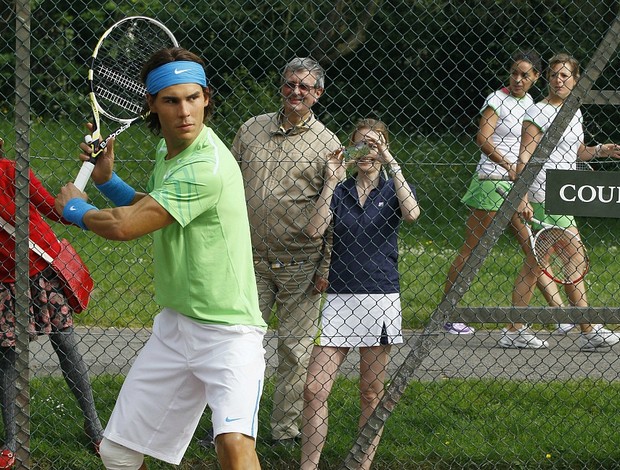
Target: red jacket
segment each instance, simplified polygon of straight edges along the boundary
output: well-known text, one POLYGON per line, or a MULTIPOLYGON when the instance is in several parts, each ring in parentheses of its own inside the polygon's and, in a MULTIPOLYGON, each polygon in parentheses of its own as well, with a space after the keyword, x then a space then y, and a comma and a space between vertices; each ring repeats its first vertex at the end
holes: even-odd
MULTIPOLYGON (((51 220, 67 224, 54 210, 54 198, 43 186, 31 170, 30 172, 29 235, 30 239, 46 251, 53 259, 59 254, 60 244, 51 228, 43 218, 44 216, 51 220)), ((4 158, 0 158, 0 216, 6 221, 15 226, 14 216, 15 212, 15 162, 4 158)), ((0 227, 0 282, 14 282, 15 260, 15 246, 14 239, 4 230, 0 227)), ((29 277, 33 276, 47 267, 48 263, 30 250, 30 260, 29 277)))

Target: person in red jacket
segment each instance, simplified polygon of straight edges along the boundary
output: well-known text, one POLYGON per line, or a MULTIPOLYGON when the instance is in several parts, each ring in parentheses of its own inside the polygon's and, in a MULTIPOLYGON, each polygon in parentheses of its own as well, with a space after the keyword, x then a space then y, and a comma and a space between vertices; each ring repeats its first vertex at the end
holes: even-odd
MULTIPOLYGON (((36 339, 37 335, 48 334, 53 348, 56 353, 67 384, 76 398, 85 418, 84 429, 96 451, 104 433, 96 410, 86 365, 78 349, 73 326, 73 312, 64 294, 62 282, 46 261, 30 250, 29 276, 30 280, 29 333, 31 339, 36 339)), ((14 465, 17 442, 16 407, 17 379, 15 341, 16 337, 15 300, 15 243, 13 238, 6 230, 0 229, 0 406, 5 431, 4 442, 0 449, 0 469, 10 469, 14 465)), ((34 174, 30 171, 29 238, 54 258, 60 251, 60 243, 44 217, 56 222, 68 223, 60 218, 54 209, 54 198, 43 186, 34 174)), ((0 216, 14 227, 15 203, 15 162, 4 157, 2 148, 4 142, 0 138, 0 216)))

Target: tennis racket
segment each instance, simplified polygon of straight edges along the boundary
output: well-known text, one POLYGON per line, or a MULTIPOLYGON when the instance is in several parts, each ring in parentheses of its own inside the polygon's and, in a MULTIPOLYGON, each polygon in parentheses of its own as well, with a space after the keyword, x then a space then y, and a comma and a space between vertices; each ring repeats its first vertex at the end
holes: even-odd
POLYGON ((90 144, 93 150, 90 160, 83 163, 82 167, 74 183, 80 190, 84 190, 92 172, 97 158, 111 139, 116 137, 135 123, 143 121, 150 113, 144 112, 146 89, 140 80, 141 68, 153 53, 164 48, 177 47, 178 43, 173 34, 162 24, 154 19, 142 16, 132 16, 119 21, 105 31, 99 40, 92 55, 90 68, 88 73, 89 95, 93 119, 93 133, 85 137, 86 142, 90 144), (102 141, 101 131, 100 114, 122 125, 102 141))
MULTIPOLYGON (((531 221, 523 220, 526 227, 531 248, 536 261, 542 272, 555 282, 564 285, 576 284, 584 278, 589 269, 589 261, 585 247, 579 235, 565 228, 544 223, 532 217, 531 221), (534 232, 531 223, 537 224, 543 228, 534 232)), ((508 193, 502 188, 496 188, 498 193, 505 198, 508 193)))

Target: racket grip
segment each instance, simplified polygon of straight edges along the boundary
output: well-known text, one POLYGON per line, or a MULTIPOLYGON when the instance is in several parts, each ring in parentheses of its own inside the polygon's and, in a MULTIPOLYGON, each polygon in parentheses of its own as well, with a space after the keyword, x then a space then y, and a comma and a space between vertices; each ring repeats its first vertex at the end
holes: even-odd
POLYGON ((506 198, 508 196, 508 192, 503 188, 498 186, 497 188, 496 186, 496 192, 500 194, 503 198, 506 198))
POLYGON ((82 166, 74 182, 74 184, 80 191, 84 191, 85 188, 95 167, 94 163, 88 161, 84 161, 82 166))

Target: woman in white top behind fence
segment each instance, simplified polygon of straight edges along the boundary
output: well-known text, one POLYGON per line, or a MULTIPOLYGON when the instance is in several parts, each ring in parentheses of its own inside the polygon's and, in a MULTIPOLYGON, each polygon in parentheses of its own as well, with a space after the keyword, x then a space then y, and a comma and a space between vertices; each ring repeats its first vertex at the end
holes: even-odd
MULTIPOLYGON (((578 160, 586 161, 598 157, 607 157, 620 158, 620 146, 610 143, 587 147, 584 142, 583 118, 580 109, 577 109, 560 140, 545 162, 517 211, 524 219, 528 220, 534 217, 544 223, 567 228, 579 236, 574 217, 565 215, 551 215, 545 213, 545 194, 546 172, 550 169, 561 169, 574 170, 578 160)), ((524 117, 517 174, 521 172, 530 159, 544 134, 549 128, 578 81, 580 74, 578 60, 563 52, 550 58, 547 76, 549 83, 548 95, 541 101, 528 108, 524 117)), ((527 306, 532 296, 536 281, 541 275, 541 270, 538 266, 532 252, 528 248, 525 262, 516 280, 512 300, 513 306, 523 307, 527 306)), ((581 334, 578 339, 578 345, 582 350, 591 351, 609 347, 620 342, 620 336, 606 329, 602 325, 580 324, 581 334)), ((524 324, 509 324, 503 331, 499 344, 505 348, 547 348, 547 342, 539 339, 524 324)), ((566 285, 565 290, 571 305, 581 307, 587 306, 585 283, 582 279, 577 283, 566 285)))
MULTIPOLYGON (((476 172, 467 191, 462 200, 471 210, 466 223, 466 234, 464 243, 449 270, 444 292, 449 291, 461 269, 488 228, 503 202, 503 198, 495 191, 499 186, 508 192, 515 177, 521 134, 522 120, 527 108, 533 104, 533 100, 528 92, 540 77, 541 65, 540 57, 533 51, 519 51, 512 56, 508 86, 493 92, 486 99, 481 109, 481 115, 476 140, 481 150, 481 155, 476 172)), ((563 303, 557 288, 551 280, 541 276, 538 280, 539 287, 550 306, 559 306, 563 303)), ((527 232, 519 217, 515 214, 511 221, 511 228, 523 250, 527 250, 528 242, 527 232)), ((474 328, 459 322, 449 322, 444 325, 446 332, 453 334, 473 334, 474 328)), ((563 329, 571 329, 574 325, 562 325, 563 329)))

